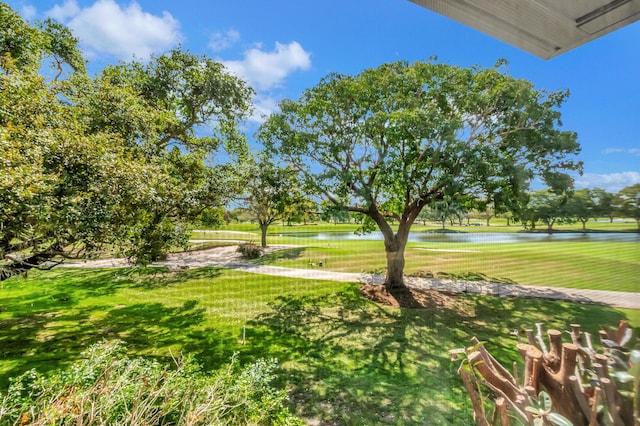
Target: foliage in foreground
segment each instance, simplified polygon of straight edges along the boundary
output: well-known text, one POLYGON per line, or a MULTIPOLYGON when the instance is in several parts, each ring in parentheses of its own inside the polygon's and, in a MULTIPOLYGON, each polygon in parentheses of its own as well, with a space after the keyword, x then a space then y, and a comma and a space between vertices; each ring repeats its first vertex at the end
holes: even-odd
POLYGON ((517 348, 525 363, 520 385, 515 364, 513 375, 485 349, 483 343, 473 337, 474 347, 451 351, 452 359, 456 360, 460 354, 465 354, 459 372, 474 408, 474 419, 479 426, 499 425, 503 426, 532 424, 537 426, 554 425, 594 425, 640 425, 640 351, 624 347, 631 341, 632 331, 627 321, 621 321, 618 329, 614 331, 604 327, 600 330, 601 350, 594 350, 589 333, 581 331, 580 325, 572 323, 570 335, 573 343, 562 343, 562 331, 548 330, 549 350, 543 338, 541 323, 536 324, 539 332, 535 336, 533 330, 525 330, 528 342, 519 342, 517 348), (491 391, 495 398, 494 404, 488 404, 482 389, 491 391), (495 405, 492 416, 487 414, 485 405, 495 405))
POLYGON ((0 425, 22 424, 91 425, 124 424, 149 425, 169 424, 174 425, 246 424, 253 425, 271 424, 284 425, 302 424, 283 407, 288 392, 271 387, 277 362, 273 360, 260 360, 242 369, 234 357, 227 366, 212 374, 205 374, 189 356, 176 359, 174 368, 143 358, 130 359, 124 354, 125 349, 120 341, 106 341, 92 346, 84 354, 87 358, 74 364, 70 368, 46 377, 32 370, 12 380, 6 393, 0 393, 0 425))
POLYGON ((246 155, 246 137, 240 132, 240 123, 250 114, 252 90, 241 80, 228 74, 222 65, 208 58, 176 49, 143 62, 135 61, 109 66, 92 76, 86 73, 82 55, 69 28, 50 22, 34 27, 4 2, 0 2, 0 188, 0 281, 35 268, 47 269, 67 258, 97 257, 107 250, 114 249, 133 263, 146 264, 161 258, 171 249, 187 246, 187 225, 205 210, 223 206, 241 189, 242 173, 232 165, 246 155), (55 77, 51 81, 46 63, 53 59, 55 77))

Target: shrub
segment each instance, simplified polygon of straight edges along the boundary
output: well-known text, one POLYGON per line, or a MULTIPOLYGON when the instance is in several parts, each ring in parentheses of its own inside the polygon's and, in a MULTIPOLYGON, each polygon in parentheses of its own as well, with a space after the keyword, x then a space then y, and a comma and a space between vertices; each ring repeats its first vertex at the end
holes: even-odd
POLYGON ((525 362, 523 370, 514 369, 513 374, 493 357, 477 338, 472 338, 473 347, 450 351, 453 361, 463 355, 462 362, 458 371, 473 405, 475 422, 480 426, 529 424, 538 425, 639 425, 640 419, 640 351, 624 347, 631 342, 633 333, 627 321, 621 321, 616 331, 603 327, 599 332, 602 348, 597 350, 593 347, 590 333, 583 332, 579 324, 571 324, 571 331, 565 333, 571 336, 572 343, 562 341, 563 332, 556 330, 547 330, 548 344, 544 338, 541 323, 537 323, 537 334, 531 329, 524 330, 526 341, 515 331, 519 341, 516 347, 525 362), (488 399, 482 394, 487 391, 494 397, 488 399))
POLYGON ((110 425, 115 424, 166 425, 202 425, 225 424, 260 425, 301 425, 301 421, 290 414, 284 406, 287 396, 286 391, 271 387, 276 364, 275 360, 260 360, 246 367, 240 367, 234 357, 225 368, 210 374, 205 374, 190 356, 180 357, 171 368, 143 358, 131 359, 126 356, 124 347, 120 341, 110 341, 91 346, 83 355, 87 358, 77 362, 68 369, 45 377, 32 370, 12 380, 6 393, 0 393, 0 424, 110 425))
POLYGON ((256 244, 252 242, 244 243, 238 246, 238 252, 240 252, 244 258, 250 259, 254 259, 259 258, 262 254, 262 249, 256 244))

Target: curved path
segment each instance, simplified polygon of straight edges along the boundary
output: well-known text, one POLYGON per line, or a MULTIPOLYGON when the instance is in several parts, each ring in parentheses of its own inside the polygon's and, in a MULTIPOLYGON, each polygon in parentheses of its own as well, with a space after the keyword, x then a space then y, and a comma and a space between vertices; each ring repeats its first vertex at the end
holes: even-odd
MULTIPOLYGON (((449 279, 405 277, 406 283, 409 287, 442 291, 453 293, 469 293, 507 297, 526 297, 589 303, 604 304, 622 308, 640 309, 640 293, 539 286, 532 286, 480 281, 469 281, 449 279)), ((171 254, 167 260, 154 263, 148 266, 162 266, 175 269, 203 267, 218 267, 237 270, 244 272, 293 278, 382 284, 385 276, 370 274, 335 272, 320 268, 308 269, 301 269, 262 265, 242 261, 234 246, 230 246, 193 252, 171 254)), ((72 267, 126 267, 130 266, 122 259, 108 259, 106 260, 88 261, 80 263, 66 263, 59 266, 72 267)), ((269 247, 272 251, 286 247, 269 247)))

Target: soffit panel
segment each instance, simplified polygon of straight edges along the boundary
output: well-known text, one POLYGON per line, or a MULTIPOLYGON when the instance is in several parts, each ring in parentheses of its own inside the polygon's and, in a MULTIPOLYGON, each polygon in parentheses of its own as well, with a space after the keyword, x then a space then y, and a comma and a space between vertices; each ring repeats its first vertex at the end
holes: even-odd
POLYGON ((640 16, 640 0, 409 0, 419 5, 455 20, 531 53, 542 58, 547 59, 558 55, 638 20, 640 16))

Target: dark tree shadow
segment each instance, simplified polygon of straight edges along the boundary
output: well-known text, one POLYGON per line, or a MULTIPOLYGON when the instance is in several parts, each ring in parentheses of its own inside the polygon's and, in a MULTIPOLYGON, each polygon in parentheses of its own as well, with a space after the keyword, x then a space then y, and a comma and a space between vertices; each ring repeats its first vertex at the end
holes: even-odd
POLYGON ((378 423, 401 424, 464 424, 471 420, 469 413, 461 413, 456 404, 442 399, 443 387, 454 380, 446 345, 452 338, 452 333, 441 325, 453 318, 460 318, 463 313, 454 313, 459 306, 440 306, 436 309, 393 309, 374 304, 364 298, 356 286, 349 291, 321 297, 302 297, 282 296, 272 305, 273 311, 258 318, 253 324, 259 332, 251 342, 257 352, 270 353, 286 364, 292 362, 300 367, 287 370, 288 382, 293 385, 292 398, 296 410, 301 416, 325 424, 365 424, 378 423))
POLYGON ((253 260, 252 263, 263 264, 269 265, 274 264, 279 260, 292 260, 299 259, 306 248, 304 247, 295 247, 275 251, 263 255, 257 259, 253 260))
MULTIPOLYGON (((189 335, 188 330, 197 329, 205 320, 205 311, 196 300, 187 300, 180 306, 168 306, 161 303, 147 303, 135 300, 126 305, 82 305, 85 299, 111 295, 121 288, 156 288, 160 286, 176 285, 184 280, 205 277, 214 279, 221 274, 219 270, 208 268, 196 270, 174 272, 152 268, 131 268, 103 270, 75 270, 73 274, 65 274, 64 281, 38 291, 29 291, 23 296, 2 299, 2 309, 13 314, 10 318, 0 320, 0 356, 3 366, 0 376, 0 386, 6 386, 8 379, 32 368, 42 372, 60 368, 76 359, 87 347, 104 339, 120 339, 133 352, 144 352, 154 348, 165 350, 172 347, 195 346, 201 337, 189 335)), ((225 331, 207 330, 207 335, 212 339, 220 335, 220 340, 229 339, 225 331)))
POLYGON ((392 308, 373 303, 362 296, 359 288, 353 287, 348 291, 321 297, 304 297, 282 296, 272 306, 272 312, 262 315, 252 322, 251 348, 257 353, 277 357, 286 368, 286 385, 292 386, 292 409, 307 420, 322 424, 473 424, 471 408, 456 370, 458 365, 449 361, 448 350, 469 346, 471 337, 475 335, 490 345, 492 353, 505 362, 518 360, 515 337, 509 335, 511 329, 533 325, 547 318, 550 325, 566 330, 572 322, 582 323, 586 329, 594 328, 594 316, 603 324, 616 325, 621 317, 620 312, 606 307, 526 299, 507 299, 498 297, 470 295, 436 297, 432 295, 410 294, 409 299, 403 299, 406 295, 391 295, 401 307, 392 308))

